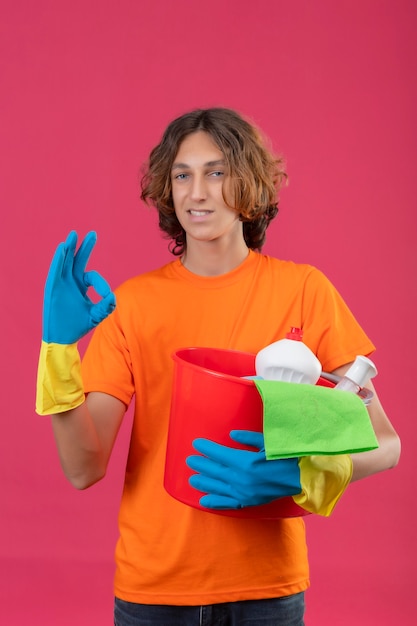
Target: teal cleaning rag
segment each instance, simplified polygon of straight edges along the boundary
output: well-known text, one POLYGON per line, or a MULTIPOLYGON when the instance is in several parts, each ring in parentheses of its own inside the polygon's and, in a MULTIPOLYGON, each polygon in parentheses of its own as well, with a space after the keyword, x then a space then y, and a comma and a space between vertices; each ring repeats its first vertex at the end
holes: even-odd
POLYGON ((254 381, 263 400, 263 412, 265 451, 267 459, 274 459, 315 455, 329 455, 361 452, 378 448, 378 443, 366 407, 358 396, 352 393, 315 385, 302 384, 256 379, 254 381))

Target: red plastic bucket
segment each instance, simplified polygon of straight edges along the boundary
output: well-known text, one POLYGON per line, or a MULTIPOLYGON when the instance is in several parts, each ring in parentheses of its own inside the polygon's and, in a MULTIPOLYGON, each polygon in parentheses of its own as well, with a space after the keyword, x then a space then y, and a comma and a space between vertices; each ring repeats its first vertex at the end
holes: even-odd
MULTIPOLYGON (((193 472, 186 464, 185 459, 190 455, 196 453, 191 442, 196 438, 203 437, 229 446, 240 447, 229 438, 229 432, 234 429, 252 430, 262 432, 263 428, 263 407, 261 398, 254 382, 240 377, 255 375, 255 354, 212 348, 185 348, 173 353, 174 375, 166 458, 164 485, 167 492, 176 499, 192 507, 206 511, 198 502, 202 494, 189 485, 188 479, 193 472)), ((290 496, 264 505, 229 511, 210 511, 223 515, 235 517, 272 519, 307 515, 307 512, 296 504, 290 496)), ((319 384, 334 386, 331 382, 321 378, 319 384)))

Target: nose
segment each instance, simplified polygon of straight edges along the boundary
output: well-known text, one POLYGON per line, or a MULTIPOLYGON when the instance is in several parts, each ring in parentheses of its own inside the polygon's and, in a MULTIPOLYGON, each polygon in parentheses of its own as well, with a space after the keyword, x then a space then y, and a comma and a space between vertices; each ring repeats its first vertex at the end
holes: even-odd
POLYGON ((207 198, 207 192, 206 183, 203 175, 195 175, 192 180, 190 195, 191 199, 196 202, 201 202, 207 198))

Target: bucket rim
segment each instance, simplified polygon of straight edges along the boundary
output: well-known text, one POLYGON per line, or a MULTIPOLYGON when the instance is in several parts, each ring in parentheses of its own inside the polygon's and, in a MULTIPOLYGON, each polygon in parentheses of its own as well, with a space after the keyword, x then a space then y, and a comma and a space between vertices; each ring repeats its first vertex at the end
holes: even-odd
POLYGON ((189 346, 177 349, 171 354, 171 357, 175 363, 189 367, 189 368, 199 372, 204 372, 222 379, 240 383, 246 386, 253 386, 254 384, 253 380, 221 372, 214 369, 196 364, 185 359, 181 358, 180 354, 195 352, 200 350, 204 350, 213 353, 224 353, 250 357, 254 359, 256 355, 254 353, 231 349, 221 348, 217 348, 209 346, 189 346))

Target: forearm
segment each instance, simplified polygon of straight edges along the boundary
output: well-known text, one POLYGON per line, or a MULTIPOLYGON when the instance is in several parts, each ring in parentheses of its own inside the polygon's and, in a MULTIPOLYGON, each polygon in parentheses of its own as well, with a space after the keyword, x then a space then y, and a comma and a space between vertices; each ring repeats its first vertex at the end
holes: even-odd
POLYGON ((101 480, 105 475, 112 448, 125 411, 125 406, 117 399, 102 393, 94 393, 89 395, 84 403, 72 410, 51 416, 53 429, 61 464, 65 475, 72 485, 78 489, 84 489, 101 480))
POLYGON ((377 434, 379 448, 371 451, 351 455, 353 467, 351 482, 356 481, 385 470, 393 468, 397 465, 400 457, 401 447, 400 439, 396 433, 392 431, 379 436, 377 434))
POLYGON ((65 475, 75 488, 84 489, 98 481, 105 476, 106 465, 103 448, 101 444, 93 421, 89 413, 86 402, 72 410, 51 416, 54 435, 60 459, 61 465, 65 475))
MULTIPOLYGON (((401 444, 400 439, 385 412, 382 406, 372 382, 368 381, 366 387, 372 391, 374 395, 368 409, 373 428, 379 445, 377 449, 371 451, 354 454, 351 455, 353 469, 350 483, 372 475, 395 467, 399 461, 401 449, 401 444)), ((343 375, 349 366, 347 365, 333 372, 339 375, 343 375)))

